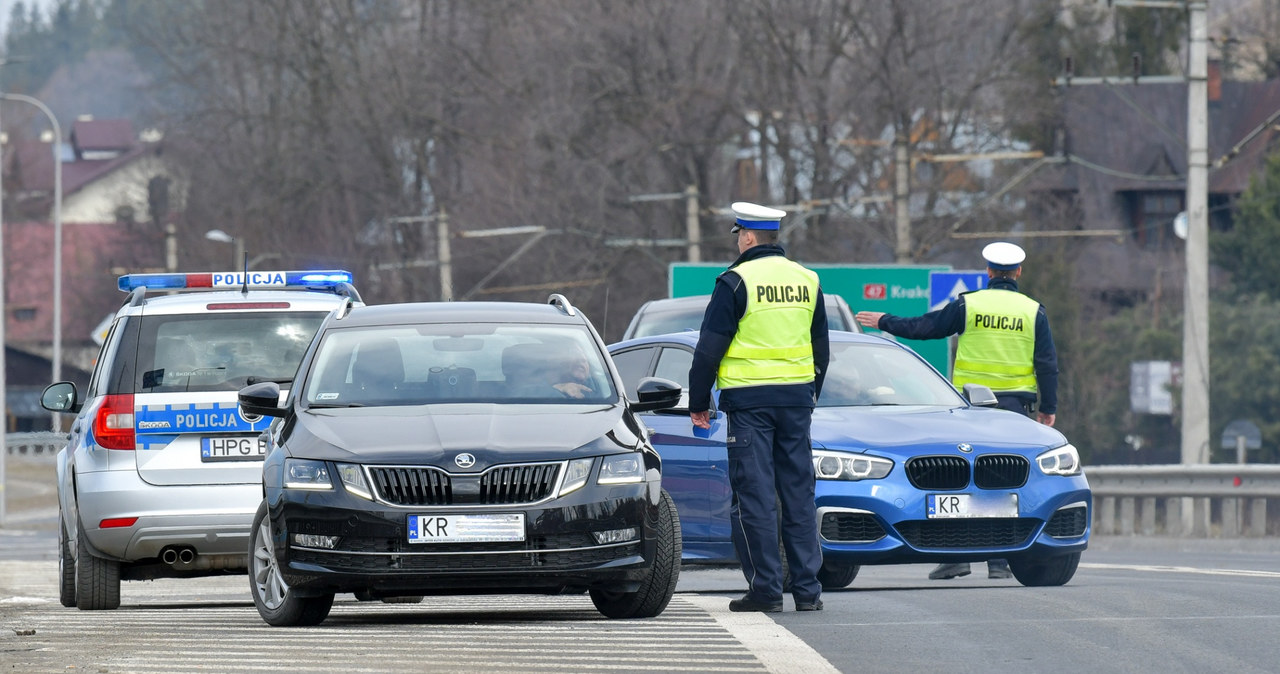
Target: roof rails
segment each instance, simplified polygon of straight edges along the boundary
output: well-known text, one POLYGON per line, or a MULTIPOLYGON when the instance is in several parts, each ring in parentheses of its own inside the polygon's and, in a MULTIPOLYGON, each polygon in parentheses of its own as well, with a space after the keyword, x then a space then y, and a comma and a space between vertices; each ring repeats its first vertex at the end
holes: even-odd
POLYGON ((251 271, 232 273, 156 273, 123 275, 118 278, 118 288, 131 294, 125 303, 134 306, 142 304, 148 291, 230 290, 238 288, 246 292, 250 289, 293 289, 331 292, 359 303, 362 299, 352 284, 353 274, 344 270, 317 270, 313 271, 251 271))
POLYGON ((555 306, 568 316, 577 316, 578 313, 576 309, 563 294, 553 293, 548 297, 548 304, 555 306))

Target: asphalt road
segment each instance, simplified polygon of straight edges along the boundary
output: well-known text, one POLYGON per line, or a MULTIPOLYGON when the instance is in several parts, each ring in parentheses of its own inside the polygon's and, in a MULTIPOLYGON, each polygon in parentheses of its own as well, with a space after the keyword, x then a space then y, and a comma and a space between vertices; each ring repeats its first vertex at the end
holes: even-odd
POLYGON ((927 581, 928 565, 865 567, 849 589, 824 593, 824 612, 774 614, 732 614, 726 604, 746 588, 738 570, 685 568, 673 603, 659 619, 617 622, 600 617, 585 596, 428 598, 419 605, 364 603, 342 596, 327 621, 315 628, 270 628, 260 620, 249 599, 247 576, 124 583, 120 610, 87 613, 59 606, 56 592, 56 513, 38 498, 20 499, 25 508, 11 509, 0 534, 0 669, 12 671, 173 672, 201 671, 380 672, 403 671, 473 672, 502 670, 532 672, 901 672, 1275 672, 1280 664, 1280 539, 1201 540, 1095 537, 1073 581, 1061 588, 1025 588, 1013 580, 988 580, 982 564, 970 576, 947 581, 927 581))

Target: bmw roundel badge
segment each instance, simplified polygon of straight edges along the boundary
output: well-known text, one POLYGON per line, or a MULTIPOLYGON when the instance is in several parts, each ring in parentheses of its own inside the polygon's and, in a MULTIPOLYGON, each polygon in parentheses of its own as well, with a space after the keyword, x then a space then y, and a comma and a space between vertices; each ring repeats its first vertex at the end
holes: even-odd
POLYGON ((967 443, 962 443, 956 446, 958 450, 963 453, 970 453, 974 450, 971 445, 967 443))
POLYGON ((469 468, 475 464, 475 458, 472 454, 466 453, 460 453, 455 458, 455 464, 461 468, 469 468))

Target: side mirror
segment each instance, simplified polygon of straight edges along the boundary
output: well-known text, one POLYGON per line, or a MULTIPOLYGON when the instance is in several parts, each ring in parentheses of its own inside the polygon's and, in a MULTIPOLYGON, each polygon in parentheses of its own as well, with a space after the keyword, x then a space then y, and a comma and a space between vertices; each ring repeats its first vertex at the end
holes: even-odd
POLYGON ((80 411, 82 404, 78 399, 78 393, 75 384, 71 382, 57 382, 46 387, 41 395, 40 404, 44 409, 55 412, 76 413, 80 411))
POLYGON ((276 417, 285 417, 288 413, 288 409, 280 407, 280 387, 278 383, 271 381, 267 381, 246 386, 238 391, 238 403, 245 414, 276 417))
POLYGON ((638 412, 650 411, 669 408, 678 404, 681 398, 682 389, 680 385, 670 380, 654 377, 646 377, 641 379, 637 387, 637 393, 638 401, 630 403, 631 409, 638 412))
POLYGON ((963 385, 963 394, 969 401, 971 405, 982 407, 998 407, 998 401, 995 395, 988 386, 972 383, 968 383, 963 385))

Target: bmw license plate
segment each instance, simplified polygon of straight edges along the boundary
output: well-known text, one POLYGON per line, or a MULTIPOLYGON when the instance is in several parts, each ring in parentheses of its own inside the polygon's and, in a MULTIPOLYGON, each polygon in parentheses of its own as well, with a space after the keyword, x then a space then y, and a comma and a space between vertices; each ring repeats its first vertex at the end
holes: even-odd
POLYGON ((970 494, 927 494, 927 515, 930 519, 953 518, 1018 518, 1018 498, 1015 492, 1005 494, 978 495, 970 494))
POLYGON ((509 514, 447 515, 410 515, 408 519, 408 543, 502 542, 516 542, 525 540, 524 513, 509 514))
POLYGON ((267 448, 265 439, 261 436, 215 436, 201 438, 201 462, 262 461, 267 448))

